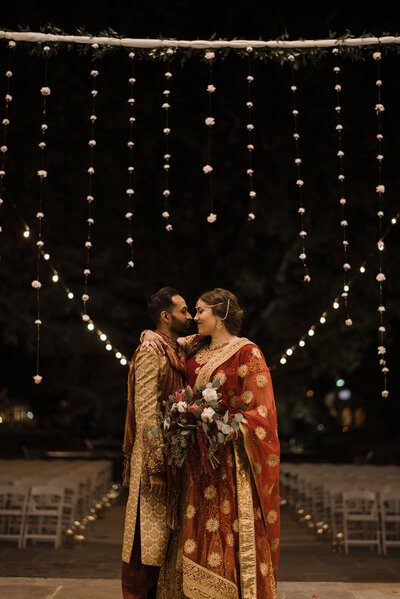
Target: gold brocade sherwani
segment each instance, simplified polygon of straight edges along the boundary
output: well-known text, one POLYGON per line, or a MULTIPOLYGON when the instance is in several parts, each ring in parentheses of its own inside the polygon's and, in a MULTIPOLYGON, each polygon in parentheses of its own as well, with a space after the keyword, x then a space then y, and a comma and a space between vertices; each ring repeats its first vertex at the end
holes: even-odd
POLYGON ((138 352, 134 365, 135 373, 135 418, 136 434, 130 461, 130 473, 129 495, 126 508, 122 558, 124 562, 129 563, 133 545, 136 522, 139 507, 140 514, 141 556, 142 563, 146 565, 159 566, 163 563, 169 535, 169 529, 166 524, 166 497, 157 497, 149 492, 149 475, 165 471, 164 462, 161 446, 161 435, 154 437, 151 430, 158 425, 156 413, 161 410, 160 400, 163 380, 167 367, 167 358, 151 349, 138 352))

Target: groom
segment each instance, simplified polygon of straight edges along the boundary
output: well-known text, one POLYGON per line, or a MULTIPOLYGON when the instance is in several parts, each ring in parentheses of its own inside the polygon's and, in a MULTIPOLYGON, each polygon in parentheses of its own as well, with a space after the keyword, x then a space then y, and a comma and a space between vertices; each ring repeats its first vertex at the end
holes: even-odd
POLYGON ((171 394, 185 386, 185 355, 175 340, 188 333, 192 319, 184 299, 176 290, 170 287, 164 287, 151 296, 147 305, 147 312, 157 328, 156 332, 162 342, 163 352, 159 353, 152 349, 140 352, 140 345, 131 360, 128 378, 128 399, 123 450, 124 454, 123 484, 129 487, 129 495, 126 508, 122 560, 122 590, 124 599, 150 599, 155 596, 159 571, 165 557, 169 534, 169 529, 166 522, 166 484, 164 459, 161 447, 162 443, 161 433, 155 437, 151 432, 157 424, 156 413, 162 410, 162 402, 171 394))

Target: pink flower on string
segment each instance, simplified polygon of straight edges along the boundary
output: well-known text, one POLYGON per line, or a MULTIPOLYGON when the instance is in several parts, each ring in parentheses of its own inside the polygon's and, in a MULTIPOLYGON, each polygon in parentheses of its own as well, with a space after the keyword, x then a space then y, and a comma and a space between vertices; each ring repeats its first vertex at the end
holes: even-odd
POLYGON ((254 198, 256 197, 256 192, 254 191, 250 191, 249 193, 249 197, 254 198))
POLYGON ((214 85, 210 84, 207 87, 207 92, 210 93, 214 93, 216 91, 216 87, 214 85))
POLYGON ((90 74, 93 77, 97 77, 99 73, 97 70, 92 70, 90 74))
POLYGON ((386 278, 384 274, 385 273, 378 273, 377 277, 376 275, 376 279, 378 282, 382 282, 386 280, 386 278))
POLYGON ((384 193, 385 191, 385 186, 381 184, 376 187, 376 192, 379 193, 384 193))
POLYGON ((133 214, 132 212, 128 212, 125 214, 125 218, 130 219, 132 218, 133 214))
POLYGON ((165 228, 166 228, 167 231, 172 231, 173 229, 172 225, 171 224, 167 224, 165 228))
POLYGON ((45 87, 47 86, 43 87, 42 87, 40 91, 43 96, 49 96, 51 92, 50 87, 45 87))
POLYGON ((347 326, 351 326, 353 323, 351 319, 349 318, 345 320, 346 327, 347 326))
POLYGON ((82 301, 87 302, 89 299, 89 295, 87 294, 83 294, 82 297, 82 301))
POLYGON ((132 237, 128 237, 126 240, 126 242, 128 245, 132 245, 133 243, 133 239, 132 237))
POLYGON ((173 76, 171 72, 167 72, 163 75, 168 79, 169 79, 173 76))
POLYGON ((168 211, 164 211, 162 214, 162 217, 166 219, 168 219, 170 215, 168 211))
POLYGON ((88 144, 91 148, 92 147, 96 146, 96 141, 94 139, 90 139, 92 140, 89 140, 88 144))
POLYGON ((211 173, 213 171, 213 167, 210 165, 205 165, 203 168, 203 172, 206 174, 211 173))
POLYGON ((217 219, 217 215, 214 213, 210 213, 207 218, 207 222, 212 223, 214 223, 217 219))
POLYGON ((380 60, 381 58, 381 52, 378 51, 373 53, 373 59, 376 60, 380 60))
POLYGON ((249 212, 251 213, 248 213, 248 220, 251 221, 255 220, 255 214, 253 212, 249 212))
POLYGON ((42 375, 41 377, 38 373, 37 375, 33 376, 33 381, 34 379, 35 384, 40 384, 42 380, 42 375))
POLYGON ((205 54, 205 59, 207 60, 211 60, 215 58, 215 53, 212 51, 207 51, 205 54))
POLYGON ((306 274, 304 277, 304 281, 306 282, 310 282, 311 280, 311 279, 310 275, 306 274))
POLYGON ((304 261, 306 258, 306 252, 305 254, 304 252, 299 255, 300 260, 304 261))
POLYGON ((296 186, 297 184, 300 188, 301 187, 304 185, 304 181, 300 179, 299 178, 296 182, 296 186))
POLYGON ((33 280, 31 284, 31 286, 35 289, 40 289, 41 287, 42 286, 40 281, 38 280, 33 280))
POLYGON ((208 126, 213 126, 215 123, 215 118, 213 117, 207 117, 205 120, 205 124, 208 126))
POLYGON ((134 267, 134 262, 132 261, 128 261, 127 266, 127 267, 132 268, 134 267))
POLYGON ((132 188, 128 188, 126 191, 126 193, 129 197, 130 196, 134 195, 134 190, 132 188))
POLYGON ((384 111, 385 109, 383 104, 379 103, 375 105, 375 110, 377 113, 378 114, 384 111))
POLYGON ((47 177, 47 171, 45 170, 39 170, 38 169, 37 174, 41 179, 42 177, 42 179, 47 177))
POLYGON ((383 398, 385 398, 386 399, 389 395, 389 391, 387 390, 383 390, 381 394, 383 398))
POLYGON ((385 346, 378 346, 378 355, 384 355, 386 353, 386 349, 385 346))
POLYGON ((170 190, 166 189, 163 192, 164 197, 169 197, 170 195, 170 190))

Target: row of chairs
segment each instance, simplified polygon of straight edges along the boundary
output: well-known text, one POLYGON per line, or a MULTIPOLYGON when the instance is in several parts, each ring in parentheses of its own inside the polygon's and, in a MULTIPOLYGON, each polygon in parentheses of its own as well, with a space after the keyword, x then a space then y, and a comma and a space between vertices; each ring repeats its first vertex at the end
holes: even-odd
POLYGON ((329 525, 334 541, 341 532, 343 536, 345 552, 348 553, 350 545, 363 545, 376 546, 379 553, 387 554, 388 547, 400 547, 400 467, 344 464, 298 464, 282 463, 280 477, 281 495, 287 499, 290 505, 298 507, 315 522, 322 522, 329 525))
POLYGON ((81 520, 100 499, 105 495, 111 484, 112 463, 107 461, 65 461, 49 462, 38 460, 26 462, 20 460, 10 461, 0 460, 0 540, 16 541, 19 547, 25 547, 29 540, 51 541, 57 549, 61 543, 62 531, 66 530, 77 520, 81 520))

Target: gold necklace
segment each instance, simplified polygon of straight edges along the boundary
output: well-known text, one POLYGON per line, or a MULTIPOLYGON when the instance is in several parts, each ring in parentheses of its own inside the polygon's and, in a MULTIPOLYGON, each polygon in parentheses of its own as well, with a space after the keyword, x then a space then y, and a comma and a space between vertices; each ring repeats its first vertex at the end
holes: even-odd
POLYGON ((232 339, 232 337, 228 339, 228 340, 221 343, 212 347, 210 343, 209 350, 210 351, 215 351, 219 349, 221 349, 230 343, 232 339))

